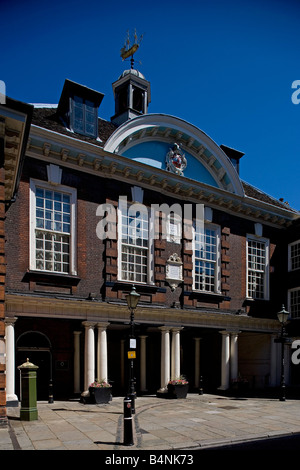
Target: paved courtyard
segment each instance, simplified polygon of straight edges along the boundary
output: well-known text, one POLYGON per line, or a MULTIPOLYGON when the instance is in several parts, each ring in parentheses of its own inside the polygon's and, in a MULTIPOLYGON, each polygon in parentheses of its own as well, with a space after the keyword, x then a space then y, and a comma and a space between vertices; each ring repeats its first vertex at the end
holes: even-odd
POLYGON ((188 394, 187 399, 177 400, 160 399, 155 396, 138 397, 136 401, 136 411, 133 417, 133 446, 124 446, 124 434, 123 397, 114 397, 110 404, 102 405, 83 404, 78 401, 58 401, 51 404, 44 402, 38 402, 38 419, 34 421, 20 421, 20 407, 8 408, 9 427, 0 429, 0 450, 104 450, 108 451, 149 450, 177 450, 188 451, 218 447, 223 444, 253 441, 266 438, 292 435, 300 433, 300 400, 294 399, 282 402, 275 398, 244 398, 213 395, 188 394))

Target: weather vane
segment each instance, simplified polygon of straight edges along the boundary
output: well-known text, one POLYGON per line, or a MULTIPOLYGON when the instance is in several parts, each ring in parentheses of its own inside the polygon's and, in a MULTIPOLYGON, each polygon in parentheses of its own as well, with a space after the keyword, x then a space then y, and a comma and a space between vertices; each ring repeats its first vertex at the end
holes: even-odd
POLYGON ((132 44, 130 41, 129 31, 127 31, 127 38, 124 45, 121 50, 121 54, 120 54, 123 61, 130 57, 131 57, 131 67, 133 70, 134 66, 134 62, 133 55, 135 54, 138 49, 143 37, 143 35, 142 34, 138 40, 137 34, 135 29, 134 36, 134 41, 132 44))

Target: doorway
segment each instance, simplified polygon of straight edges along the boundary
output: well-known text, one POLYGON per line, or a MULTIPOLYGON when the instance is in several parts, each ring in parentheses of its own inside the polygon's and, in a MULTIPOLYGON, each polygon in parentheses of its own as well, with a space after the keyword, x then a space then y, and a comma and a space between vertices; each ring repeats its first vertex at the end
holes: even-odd
MULTIPOLYGON (((37 366, 38 366, 37 373, 37 400, 48 400, 49 396, 49 388, 50 380, 52 380, 52 351, 51 344, 47 336, 40 332, 34 331, 29 331, 22 334, 18 339, 16 343, 16 367, 26 362, 28 358, 30 362, 37 366)), ((16 368, 16 393, 20 400, 20 371, 16 368)))

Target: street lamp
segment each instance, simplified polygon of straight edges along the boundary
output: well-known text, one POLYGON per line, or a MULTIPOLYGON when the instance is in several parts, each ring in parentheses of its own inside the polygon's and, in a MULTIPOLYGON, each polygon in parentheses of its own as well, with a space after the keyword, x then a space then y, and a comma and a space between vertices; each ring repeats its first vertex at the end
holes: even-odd
POLYGON ((132 413, 135 413, 135 407, 134 403, 135 397, 134 376, 133 371, 133 361, 136 356, 136 340, 134 336, 134 313, 138 303, 140 296, 136 291, 134 285, 131 291, 126 297, 127 304, 130 311, 130 331, 129 340, 128 359, 130 359, 130 375, 129 382, 128 391, 127 395, 124 400, 124 444, 129 446, 134 445, 133 436, 132 413))
POLYGON ((129 391, 128 395, 131 400, 132 408, 132 413, 135 413, 135 407, 134 403, 135 397, 134 374, 134 362, 136 351, 136 340, 134 334, 134 314, 141 295, 136 292, 135 286, 133 286, 131 291, 126 297, 127 304, 130 311, 130 329, 129 344, 128 359, 130 359, 130 372, 129 387, 129 391), (129 351, 133 349, 135 351, 129 351))
POLYGON ((278 319, 281 324, 281 335, 279 339, 278 340, 281 344, 281 385, 280 383, 281 390, 280 401, 285 401, 285 388, 284 367, 284 345, 286 342, 286 335, 285 326, 288 321, 289 317, 289 312, 285 310, 284 304, 281 311, 277 313, 277 315, 278 319))

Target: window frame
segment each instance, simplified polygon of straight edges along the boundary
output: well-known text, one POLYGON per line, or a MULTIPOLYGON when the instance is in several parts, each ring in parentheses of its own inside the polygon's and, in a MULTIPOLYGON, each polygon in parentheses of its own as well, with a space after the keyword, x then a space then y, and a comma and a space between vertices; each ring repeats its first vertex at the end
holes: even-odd
POLYGON ((73 132, 89 137, 98 138, 98 130, 97 126, 98 122, 98 109, 95 104, 95 102, 89 100, 81 96, 77 95, 73 95, 71 99, 71 108, 70 127, 73 132), (83 120, 82 118, 83 124, 83 131, 78 130, 75 125, 76 119, 75 115, 76 105, 76 99, 82 100, 82 106, 83 120), (88 132, 86 127, 87 125, 87 121, 86 117, 88 112, 87 106, 92 107, 87 104, 88 102, 93 105, 94 115, 94 123, 93 121, 94 129, 94 133, 88 132))
POLYGON ((297 288, 292 288, 288 290, 288 310, 290 313, 292 319, 300 319, 300 292, 300 287, 295 287, 297 288), (296 292, 299 291, 299 304, 297 304, 299 307, 298 306, 299 313, 295 317, 292 311, 291 296, 292 292, 296 292))
POLYGON ((216 259, 214 262, 215 266, 214 285, 214 290, 204 290, 196 289, 195 285, 196 271, 195 273, 196 263, 196 254, 195 256, 196 248, 196 242, 195 238, 196 232, 195 224, 193 224, 193 253, 192 257, 193 263, 193 291, 199 293, 214 295, 215 294, 221 294, 221 229, 219 225, 211 223, 204 222, 204 230, 215 230, 216 234, 216 259))
MULTIPOLYGON (((141 247, 140 248, 147 250, 147 268, 146 281, 139 281, 127 279, 123 279, 122 272, 122 246, 124 245, 139 248, 140 246, 122 242, 122 231, 123 223, 122 218, 123 216, 122 209, 126 204, 127 208, 127 214, 130 206, 141 205, 140 203, 133 203, 131 204, 123 203, 118 205, 117 213, 118 219, 118 227, 117 231, 118 235, 118 272, 117 277, 119 282, 128 282, 139 285, 154 285, 154 270, 153 266, 154 260, 154 220, 153 213, 151 209, 144 206, 142 207, 146 208, 148 215, 148 244, 147 248, 141 247)), ((134 273, 136 274, 136 270, 134 273)))
POLYGON ((250 234, 247 234, 246 239, 246 298, 253 300, 269 300, 270 296, 269 287, 269 277, 270 255, 270 241, 269 239, 250 234), (249 271, 256 272, 262 272, 262 271, 251 269, 249 267, 249 242, 254 242, 261 243, 265 245, 265 264, 263 272, 264 273, 263 292, 263 298, 257 297, 253 297, 249 295, 249 271))
POLYGON ((288 271, 291 272, 296 271, 300 269, 300 265, 299 263, 299 267, 293 268, 292 267, 292 258, 291 254, 292 248, 294 245, 299 245, 299 251, 300 249, 300 239, 293 242, 289 243, 288 248, 288 271))
MULTIPOLYGON (((77 209, 77 189, 66 186, 51 184, 42 180, 30 179, 30 220, 29 261, 29 267, 30 271, 37 271, 35 272, 63 275, 77 275, 77 262, 76 258, 77 248, 77 235, 76 231, 77 209), (68 236, 70 237, 69 250, 69 272, 57 271, 52 271, 44 269, 38 269, 36 266, 36 258, 35 254, 36 248, 36 237, 35 232, 38 227, 36 227, 36 192, 37 188, 67 194, 70 196, 70 233, 68 236)), ((50 233, 56 233, 56 230, 46 230, 50 233)), ((44 229, 40 230, 44 232, 44 229)))

